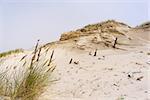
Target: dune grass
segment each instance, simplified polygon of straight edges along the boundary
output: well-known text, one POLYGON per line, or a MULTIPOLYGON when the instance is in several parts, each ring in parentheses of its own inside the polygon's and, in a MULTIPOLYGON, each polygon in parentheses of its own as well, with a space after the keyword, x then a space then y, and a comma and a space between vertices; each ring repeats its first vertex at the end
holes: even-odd
POLYGON ((49 85, 50 83, 48 82, 53 82, 49 80, 51 75, 51 74, 55 68, 56 67, 49 67, 49 68, 47 67, 43 68, 43 66, 38 66, 36 67, 38 68, 34 67, 31 69, 26 69, 26 70, 21 76, 17 76, 11 81, 9 81, 9 79, 6 74, 8 74, 4 72, 0 74, 0 96, 6 96, 11 98, 11 100, 19 100, 17 99, 26 100, 36 100, 36 97, 41 93, 44 88, 45 87, 49 85))
POLYGON ((41 93, 44 88, 45 87, 49 85, 50 84, 49 81, 50 83, 49 79, 53 70, 55 67, 47 69, 44 68, 44 69, 41 67, 37 67, 39 68, 28 69, 25 73, 21 81, 22 82, 18 82, 18 81, 17 79, 15 85, 14 90, 11 95, 12 100, 13 99, 20 98, 24 100, 33 100, 41 93))
POLYGON ((148 28, 150 25, 150 21, 143 23, 140 25, 136 27, 142 27, 140 28, 144 27, 142 28, 148 28))
POLYGON ((42 64, 41 64, 39 59, 40 57, 40 52, 39 50, 38 56, 35 60, 35 56, 37 55, 37 47, 36 45, 35 51, 33 55, 33 56, 30 61, 30 65, 23 66, 24 69, 18 74, 15 74, 14 72, 13 79, 9 79, 9 78, 6 73, 10 71, 7 71, 0 73, 0 97, 3 96, 9 97, 10 99, 11 100, 37 100, 37 97, 42 93, 46 86, 50 85, 53 80, 51 80, 51 75, 55 68, 52 63, 52 59, 54 52, 54 50, 52 53, 50 57, 46 62, 42 62, 42 64), (46 63, 47 62, 49 63, 46 63))
POLYGON ((19 53, 25 51, 22 49, 14 49, 16 50, 11 50, 6 52, 0 53, 0 58, 3 57, 5 57, 12 54, 19 53))

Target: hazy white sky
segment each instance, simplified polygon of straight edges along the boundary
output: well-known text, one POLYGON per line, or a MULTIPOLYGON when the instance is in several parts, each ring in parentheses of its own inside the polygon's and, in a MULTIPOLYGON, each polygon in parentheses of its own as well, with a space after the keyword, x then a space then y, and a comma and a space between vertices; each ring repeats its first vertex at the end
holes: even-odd
POLYGON ((41 39, 41 43, 46 43, 54 40, 58 40, 60 36, 61 33, 64 32, 76 29, 88 24, 95 23, 109 19, 116 19, 116 20, 124 22, 132 26, 135 26, 144 22, 150 20, 149 12, 150 12, 149 8, 150 6, 148 0, 0 0, 0 52, 12 49, 21 48, 26 48, 24 49, 30 48, 34 45, 37 39, 41 39))

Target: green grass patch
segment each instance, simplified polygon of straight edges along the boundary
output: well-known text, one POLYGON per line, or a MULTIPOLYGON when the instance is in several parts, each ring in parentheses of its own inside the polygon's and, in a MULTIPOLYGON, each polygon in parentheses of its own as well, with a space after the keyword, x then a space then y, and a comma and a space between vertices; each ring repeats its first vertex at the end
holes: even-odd
POLYGON ((3 57, 5 57, 9 55, 19 53, 25 51, 22 49, 17 49, 15 50, 11 50, 6 52, 0 53, 0 58, 3 57))

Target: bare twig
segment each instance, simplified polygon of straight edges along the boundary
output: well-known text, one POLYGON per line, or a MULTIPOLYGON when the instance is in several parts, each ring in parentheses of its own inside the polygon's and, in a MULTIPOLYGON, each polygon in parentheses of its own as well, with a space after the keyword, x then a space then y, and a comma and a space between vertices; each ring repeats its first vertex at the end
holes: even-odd
POLYGON ((97 54, 97 48, 94 53, 94 56, 98 55, 97 54))
POLYGON ((39 49, 37 60, 38 63, 39 59, 41 51, 42 48, 39 48, 39 49))
POLYGON ((116 36, 114 43, 113 48, 116 48, 117 40, 118 38, 116 36))
POLYGON ((78 65, 79 63, 79 61, 74 61, 74 64, 78 65))
POLYGON ((54 50, 53 50, 51 55, 50 58, 48 65, 49 67, 50 65, 51 64, 54 53, 54 50))
POLYGON ((71 64, 73 59, 71 58, 69 62, 69 64, 71 64))

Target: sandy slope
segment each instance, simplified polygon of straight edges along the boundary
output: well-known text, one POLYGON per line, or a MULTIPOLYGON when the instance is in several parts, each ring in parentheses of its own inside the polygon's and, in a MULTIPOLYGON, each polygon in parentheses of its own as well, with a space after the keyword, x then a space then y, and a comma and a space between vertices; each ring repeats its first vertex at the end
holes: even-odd
MULTIPOLYGON (((104 31, 103 38, 100 37, 98 32, 92 32, 95 34, 90 34, 69 39, 64 41, 60 41, 46 45, 42 48, 42 52, 40 56, 40 61, 41 63, 47 60, 53 50, 55 51, 54 56, 54 64, 57 66, 53 74, 53 79, 58 80, 46 88, 45 92, 39 97, 39 100, 150 100, 150 62, 149 64, 150 59, 150 55, 147 54, 150 53, 150 43, 149 38, 150 32, 149 30, 145 30, 140 29, 140 31, 136 29, 127 29, 125 26, 126 34, 124 35, 114 35, 104 31), (113 40, 112 35, 118 38, 118 44, 115 46, 119 49, 112 48, 113 40), (105 43, 107 40, 111 41, 111 42, 108 48, 105 43), (94 53, 97 48, 97 55, 94 57, 94 53), (73 59, 71 65, 69 62, 71 58, 73 59), (141 37, 141 30, 143 34, 141 37), (106 36, 109 39, 105 39, 106 36), (130 36, 131 40, 129 38, 130 36)), ((27 52, 9 56, 10 57, 2 58, 0 60, 1 61, 0 66, 1 67, 0 71, 4 70, 9 67, 12 69, 10 73, 17 70, 21 70, 25 62, 31 58, 31 51, 27 51, 27 52), (25 59, 21 61, 20 60, 24 55, 28 55, 25 59)), ((119 27, 121 31, 124 31, 124 26, 119 27)))
MULTIPOLYGON (((147 46, 143 46, 145 47, 137 47, 133 49, 135 50, 124 51, 111 49, 109 50, 98 50, 98 53, 96 57, 92 56, 94 55, 89 55, 88 52, 83 53, 79 53, 79 51, 74 51, 68 52, 68 50, 58 49, 55 50, 55 52, 60 52, 61 50, 61 53, 55 55, 56 58, 55 61, 57 65, 55 76, 55 77, 60 80, 54 84, 48 89, 46 93, 43 94, 45 99, 49 100, 50 96, 54 97, 58 97, 53 100, 59 100, 65 98, 64 100, 70 100, 70 98, 76 98, 80 99, 87 100, 87 97, 90 100, 115 100, 118 98, 124 98, 127 100, 145 100, 148 98, 149 90, 148 78, 149 66, 147 63, 148 59, 147 56, 147 52, 149 52, 147 46), (73 64, 75 63, 69 64, 70 57, 71 59, 72 57, 75 62, 79 61, 79 64, 73 64), (144 77, 140 80, 136 80, 141 77, 144 77), (130 75, 131 77, 128 76, 130 75)), ((44 98, 42 97, 41 96, 41 100, 44 98)))

